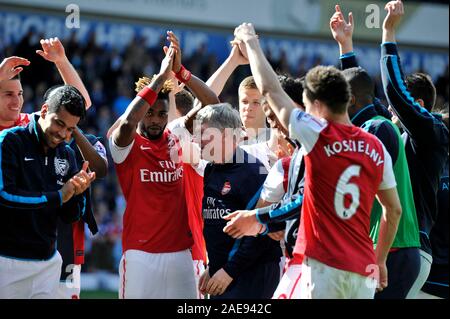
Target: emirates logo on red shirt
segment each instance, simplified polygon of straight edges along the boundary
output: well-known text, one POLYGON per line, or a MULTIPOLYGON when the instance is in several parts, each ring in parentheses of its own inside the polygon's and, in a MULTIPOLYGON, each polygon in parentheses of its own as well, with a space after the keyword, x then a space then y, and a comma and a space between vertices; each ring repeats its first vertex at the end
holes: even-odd
POLYGON ((229 181, 226 181, 224 184, 224 185, 221 192, 222 195, 225 195, 230 192, 231 188, 231 185, 229 181))

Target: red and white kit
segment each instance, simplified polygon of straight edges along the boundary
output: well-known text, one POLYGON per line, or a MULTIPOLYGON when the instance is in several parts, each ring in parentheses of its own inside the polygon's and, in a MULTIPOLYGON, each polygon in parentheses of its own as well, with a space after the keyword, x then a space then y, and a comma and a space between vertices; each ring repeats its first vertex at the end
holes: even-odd
POLYGON ((123 254, 119 269, 120 279, 120 288, 119 297, 124 298, 195 298, 196 293, 191 255, 189 249, 193 243, 189 227, 187 210, 182 177, 183 173, 183 167, 178 139, 166 129, 162 137, 156 140, 149 140, 138 134, 130 145, 122 148, 115 145, 112 138, 110 140, 111 152, 116 168, 117 175, 127 204, 123 222, 123 254), (166 268, 170 268, 170 277, 166 268))
MULTIPOLYGON (((293 281, 291 287, 295 282, 299 293, 284 292, 293 298, 373 298, 376 286, 373 278, 376 261, 372 242, 369 236, 370 213, 377 190, 394 188, 396 184, 391 159, 383 144, 374 136, 357 127, 319 120, 299 110, 293 110, 290 120, 290 135, 302 142, 306 171, 304 196, 299 233, 294 251, 295 264, 302 263, 301 274, 289 274, 293 281)), ((281 281, 280 285, 289 286, 281 281)))

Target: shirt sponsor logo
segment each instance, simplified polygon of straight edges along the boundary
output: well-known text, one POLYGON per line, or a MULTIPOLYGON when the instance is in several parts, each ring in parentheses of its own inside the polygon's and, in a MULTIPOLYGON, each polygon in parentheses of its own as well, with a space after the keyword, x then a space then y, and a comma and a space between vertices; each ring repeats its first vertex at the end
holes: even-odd
POLYGON ((207 197, 206 200, 207 208, 203 208, 203 217, 204 219, 213 220, 223 220, 224 217, 231 213, 231 209, 222 208, 223 206, 222 201, 217 199, 213 197, 207 197), (216 207, 215 208, 216 204, 220 205, 222 207, 216 207))
POLYGON ((165 183, 178 181, 182 177, 183 173, 183 167, 181 166, 177 167, 176 163, 172 161, 159 161, 159 164, 163 170, 157 171, 151 171, 148 169, 140 169, 140 178, 141 182, 148 182, 165 183))
POLYGON ((203 217, 204 219, 215 220, 223 220, 223 218, 231 213, 231 209, 219 208, 207 208, 203 209, 203 217))

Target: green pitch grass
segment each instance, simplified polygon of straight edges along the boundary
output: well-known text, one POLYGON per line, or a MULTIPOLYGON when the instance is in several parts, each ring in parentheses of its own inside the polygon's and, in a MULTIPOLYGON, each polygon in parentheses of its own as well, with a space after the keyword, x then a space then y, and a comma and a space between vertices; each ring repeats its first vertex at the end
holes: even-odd
POLYGON ((80 299, 118 299, 118 292, 114 292, 102 290, 97 290, 93 291, 81 291, 80 295, 80 299))

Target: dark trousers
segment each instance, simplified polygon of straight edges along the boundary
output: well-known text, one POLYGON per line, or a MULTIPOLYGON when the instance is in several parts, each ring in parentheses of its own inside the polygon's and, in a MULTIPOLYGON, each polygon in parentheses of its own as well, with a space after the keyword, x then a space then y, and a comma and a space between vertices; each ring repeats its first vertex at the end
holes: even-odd
POLYGON ((387 259, 388 281, 388 287, 381 292, 375 294, 375 299, 405 299, 417 278, 420 270, 420 255, 419 248, 402 248, 394 252, 390 252, 387 259))
POLYGON ((449 273, 448 264, 444 265, 441 265, 433 263, 431 269, 429 276, 425 284, 422 288, 422 291, 435 296, 442 298, 449 299, 449 273))
POLYGON ((211 299, 270 299, 275 291, 280 280, 280 270, 279 261, 275 261, 254 266, 242 273, 239 277, 234 280, 223 294, 218 296, 211 296, 211 299))

